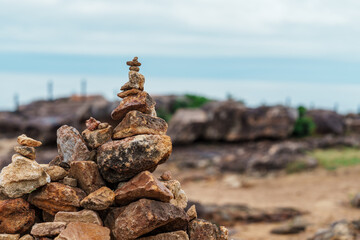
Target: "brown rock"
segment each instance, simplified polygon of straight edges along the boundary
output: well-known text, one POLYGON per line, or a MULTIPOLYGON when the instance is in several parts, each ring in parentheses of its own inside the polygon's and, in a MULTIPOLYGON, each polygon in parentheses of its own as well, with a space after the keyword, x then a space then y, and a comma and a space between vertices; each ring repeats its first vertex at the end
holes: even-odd
POLYGON ((84 210, 77 212, 60 212, 56 213, 54 220, 54 222, 64 222, 68 223, 73 222, 79 222, 96 224, 102 226, 103 224, 101 219, 97 213, 93 211, 84 209, 86 210, 84 210))
POLYGON ((94 149, 100 146, 110 140, 112 135, 113 129, 111 126, 106 127, 108 128, 104 128, 91 131, 88 129, 84 130, 82 133, 83 138, 85 141, 88 147, 94 149))
POLYGON ((77 180, 78 186, 82 189, 88 194, 106 185, 100 174, 96 163, 92 161, 73 161, 70 166, 69 177, 75 178, 77 180))
POLYGON ((80 207, 80 202, 87 194, 80 189, 68 186, 57 182, 52 182, 54 183, 49 183, 45 186, 33 192, 29 196, 28 201, 32 204, 41 209, 53 215, 60 211, 77 211, 77 207, 80 207))
POLYGON ((216 225, 204 220, 200 219, 195 219, 189 223, 188 230, 190 240, 228 240, 228 230, 224 227, 217 227, 216 225))
POLYGON ((19 154, 32 160, 35 160, 36 156, 35 149, 34 147, 22 146, 15 146, 14 149, 16 153, 20 153, 19 154))
POLYGON ((112 111, 111 115, 112 119, 117 120, 122 120, 128 112, 133 111, 131 110, 136 110, 146 114, 150 114, 155 106, 155 102, 150 96, 147 92, 143 91, 135 95, 131 95, 122 100, 117 108, 112 111))
POLYGON ((181 185, 179 181, 175 180, 168 180, 170 181, 165 181, 163 182, 166 187, 173 193, 174 198, 170 200, 170 203, 174 205, 184 209, 187 205, 188 199, 185 193, 181 188, 181 185))
POLYGON ((39 141, 38 141, 26 136, 27 135, 23 134, 21 135, 17 138, 17 142, 21 145, 23 146, 34 147, 38 147, 42 145, 43 144, 39 141))
POLYGON ((73 187, 77 187, 77 180, 75 178, 65 177, 62 181, 63 184, 73 187))
POLYGON ((42 223, 38 223, 33 226, 31 230, 31 235, 38 237, 50 237, 57 236, 62 231, 66 228, 67 223, 63 222, 46 222, 42 223))
POLYGON ((97 210, 104 210, 108 208, 109 206, 113 205, 115 198, 115 193, 110 189, 106 187, 102 187, 97 190, 91 193, 80 202, 81 206, 86 209, 97 210))
POLYGON ((167 128, 168 126, 165 120, 142 113, 138 111, 129 111, 125 117, 114 130, 113 139, 120 139, 136 135, 147 134, 162 135, 166 134, 167 128))
POLYGON ((116 95, 121 98, 123 98, 133 95, 135 95, 141 92, 141 90, 135 89, 131 89, 123 92, 121 92, 116 95))
POLYGON ((132 66, 128 68, 130 69, 128 70, 132 71, 139 72, 140 68, 136 66, 132 66))
POLYGON ((97 161, 101 173, 106 181, 114 183, 130 179, 137 174, 145 170, 154 171, 158 164, 164 163, 170 155, 172 150, 171 139, 165 135, 136 135, 138 136, 131 137, 121 140, 110 142, 107 143, 98 148, 97 161))
POLYGON ((132 61, 128 61, 125 63, 129 66, 141 66, 141 64, 142 63, 138 62, 138 57, 134 57, 132 61))
POLYGON ((50 182, 50 177, 37 162, 24 157, 18 154, 14 154, 12 157, 12 163, 6 167, 3 168, 0 174, 0 187, 5 195, 11 198, 16 198, 28 193, 49 182, 50 182))
POLYGON ((73 223, 69 223, 65 230, 61 232, 59 236, 54 239, 56 240, 110 240, 110 231, 108 228, 100 226, 96 224, 77 222, 71 222, 73 223))
POLYGON ((131 180, 115 191, 115 201, 117 205, 126 205, 142 198, 146 198, 150 199, 157 200, 164 202, 169 202, 173 197, 173 195, 168 188, 167 188, 159 181, 148 171, 144 171, 139 174, 133 178, 131 180))
POLYGON ((134 89, 138 89, 142 91, 144 90, 145 77, 141 74, 135 71, 130 71, 129 74, 129 81, 122 86, 121 89, 122 90, 126 91, 127 90, 134 89))
POLYGON ((35 211, 30 208, 30 204, 20 197, 16 199, 2 200, 0 202, 0 233, 7 233, 11 234, 18 233, 22 233, 28 231, 35 222, 35 211))
POLYGON ((61 180, 65 177, 67 176, 68 172, 63 168, 59 166, 50 166, 48 165, 42 168, 46 171, 45 172, 50 176, 52 182, 55 182, 61 180))
POLYGON ((187 213, 189 220, 190 221, 197 218, 197 214, 195 205, 193 205, 188 209, 187 213))
POLYGON ((139 238, 139 240, 189 240, 187 233, 183 231, 175 231, 177 232, 172 232, 159 234, 154 236, 139 238))
POLYGON ((90 152, 87 148, 85 142, 82 138, 78 131, 74 128, 66 125, 61 126, 57 131, 57 141, 58 151, 59 155, 64 162, 69 163, 73 161, 84 161, 88 160, 90 152))
POLYGON ((27 234, 23 236, 18 240, 34 240, 34 238, 29 234, 27 234))
POLYGON ((108 127, 109 125, 109 123, 103 122, 105 123, 100 123, 98 127, 98 129, 103 129, 108 127))
POLYGON ((170 171, 164 171, 166 172, 162 172, 164 173, 160 176, 161 180, 166 181, 168 181, 172 179, 172 175, 170 171))
POLYGON ((88 130, 91 131, 92 131, 98 128, 98 126, 100 123, 100 121, 97 121, 95 118, 91 117, 87 120, 86 119, 86 123, 85 123, 88 130))
POLYGON ((20 238, 20 234, 0 234, 0 240, 18 240, 20 238))
POLYGON ((187 217, 185 212, 181 209, 168 203, 145 199, 140 200, 132 203, 125 207, 114 209, 107 216, 104 224, 110 228, 115 238, 119 240, 128 239, 134 239, 148 233, 153 232, 153 230, 160 232, 167 232, 181 230, 185 230, 187 223, 187 217))

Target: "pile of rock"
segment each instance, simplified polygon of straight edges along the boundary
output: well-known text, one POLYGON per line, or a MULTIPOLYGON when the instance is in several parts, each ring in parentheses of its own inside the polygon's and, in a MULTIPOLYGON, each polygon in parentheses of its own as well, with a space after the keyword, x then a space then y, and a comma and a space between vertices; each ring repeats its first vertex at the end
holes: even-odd
POLYGON ((172 179, 170 172, 164 172, 158 180, 152 173, 160 163, 164 163, 169 157, 172 151, 171 137, 166 136, 167 124, 163 119, 156 117, 154 100, 144 90, 145 77, 138 72, 140 64, 136 58, 126 63, 130 66, 129 81, 121 88, 122 92, 117 95, 123 99, 120 104, 112 113, 112 118, 120 122, 116 128, 91 118, 86 123, 86 129, 80 134, 75 128, 64 125, 57 130, 58 156, 48 164, 38 164, 35 160, 35 147, 42 143, 25 136, 20 136, 18 141, 22 146, 14 148, 16 152, 10 165, 3 168, 0 174, 1 199, 0 204, 0 239, 19 239, 23 240, 38 239, 74 240, 141 239, 145 240, 178 239, 208 239, 221 240, 228 239, 227 229, 197 218, 195 206, 190 207, 187 212, 183 209, 187 208, 187 198, 178 181, 172 179))

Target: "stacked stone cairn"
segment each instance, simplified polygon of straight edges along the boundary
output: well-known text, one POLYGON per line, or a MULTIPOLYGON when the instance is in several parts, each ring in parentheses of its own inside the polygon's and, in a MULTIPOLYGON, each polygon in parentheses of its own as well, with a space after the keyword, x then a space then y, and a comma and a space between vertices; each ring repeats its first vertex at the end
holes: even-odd
POLYGON ((86 129, 80 134, 75 128, 65 125, 57 129, 58 156, 48 164, 38 164, 35 160, 35 147, 39 147, 42 143, 24 135, 18 136, 18 143, 22 146, 15 146, 11 164, 3 168, 0 174, 0 239, 17 240, 46 239, 67 240, 128 240, 132 239, 153 240, 200 240, 204 239, 223 240, 228 239, 227 229, 197 218, 196 208, 192 205, 186 212, 187 198, 178 181, 172 179, 170 171, 164 172, 158 180, 152 173, 156 167, 168 159, 172 151, 171 137, 166 136, 167 124, 163 119, 156 117, 155 102, 144 89, 145 78, 139 71, 140 63, 136 57, 126 64, 130 66, 129 81, 121 87, 122 92, 117 95, 123 99, 110 116, 119 122, 115 129, 107 123, 102 123, 93 118, 86 121, 86 129))

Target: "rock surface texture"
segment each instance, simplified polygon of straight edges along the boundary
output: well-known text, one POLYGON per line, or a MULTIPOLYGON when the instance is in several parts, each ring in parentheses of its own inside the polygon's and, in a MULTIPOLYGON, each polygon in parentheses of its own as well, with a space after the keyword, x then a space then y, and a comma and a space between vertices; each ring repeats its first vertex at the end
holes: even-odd
MULTIPOLYGON (((145 77, 139 73, 141 64, 136 56, 132 61, 126 62, 130 66, 129 81, 123 85, 118 96, 124 98, 111 114, 117 125, 113 133, 114 121, 100 122, 91 116, 86 122, 86 126, 81 135, 76 128, 65 125, 58 128, 57 133, 58 155, 48 164, 37 164, 36 159, 36 150, 42 143, 25 135, 19 136, 18 143, 22 146, 16 146, 12 162, 1 170, 0 177, 0 239, 13 240, 57 240, 180 240, 211 239, 222 240, 227 239, 227 230, 223 227, 217 227, 211 223, 197 219, 197 213, 194 205, 186 213, 187 197, 178 180, 173 179, 168 170, 159 177, 152 174, 158 166, 166 161, 172 152, 172 143, 170 137, 166 135, 168 125, 163 119, 156 117, 155 102, 149 94, 144 91, 145 77)), ((83 111, 94 108, 86 107, 83 111)), ((83 121, 87 118, 77 118, 83 121)))

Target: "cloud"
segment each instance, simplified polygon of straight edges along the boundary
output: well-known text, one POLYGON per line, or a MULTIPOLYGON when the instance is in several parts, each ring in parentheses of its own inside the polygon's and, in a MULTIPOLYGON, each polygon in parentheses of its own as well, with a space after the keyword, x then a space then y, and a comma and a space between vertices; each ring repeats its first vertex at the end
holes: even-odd
POLYGON ((0 0, 0 51, 39 52, 43 53, 124 54, 139 52, 150 55, 203 56, 277 56, 351 58, 360 53, 358 27, 360 23, 359 2, 354 0, 337 1, 333 0, 226 0, 184 0, 180 1, 170 0, 148 0, 125 1, 109 0, 105 1, 93 0, 0 0))

